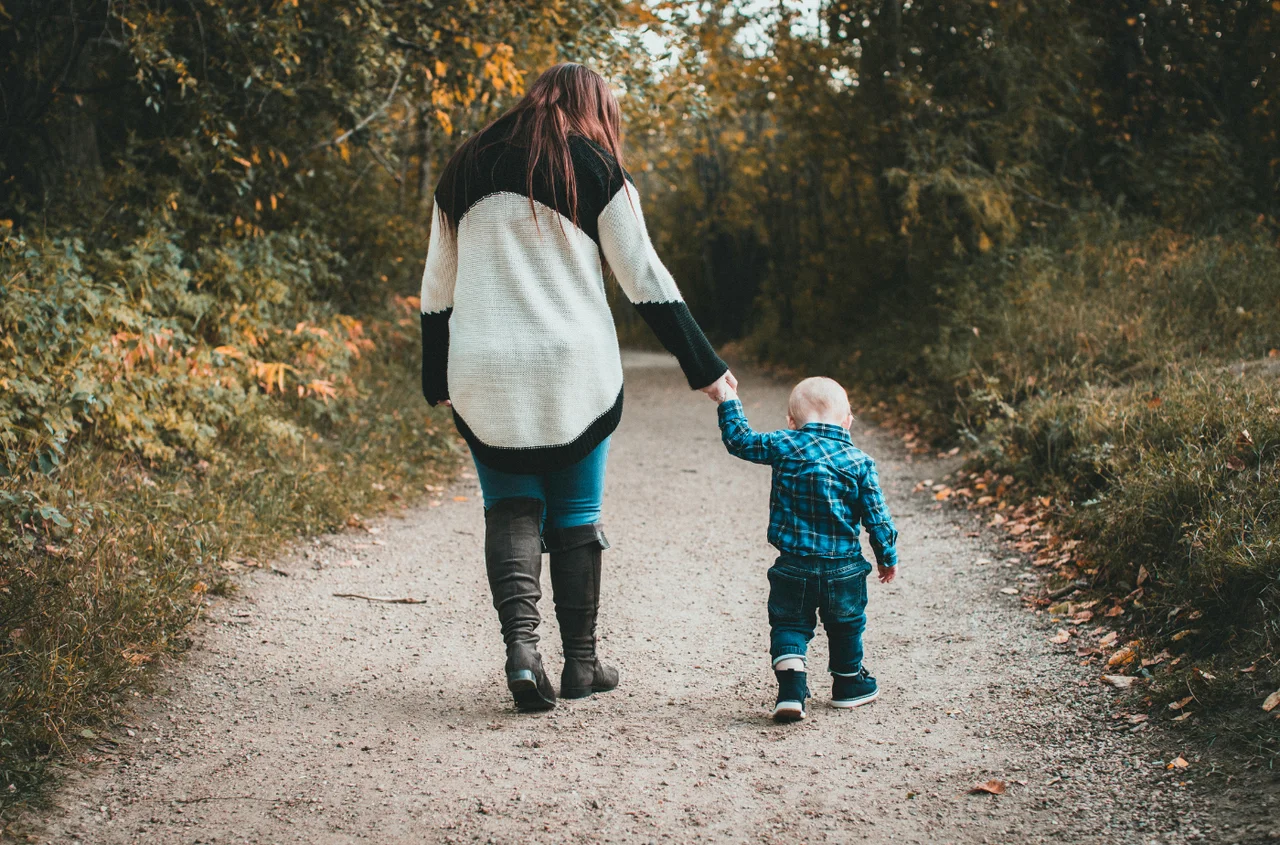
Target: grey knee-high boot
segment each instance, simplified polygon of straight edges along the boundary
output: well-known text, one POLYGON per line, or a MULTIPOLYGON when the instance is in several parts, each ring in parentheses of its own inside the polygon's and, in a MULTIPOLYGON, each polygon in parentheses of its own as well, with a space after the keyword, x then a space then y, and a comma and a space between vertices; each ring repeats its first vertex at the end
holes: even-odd
POLYGON ((514 697, 517 708, 524 710, 546 710, 555 706, 556 695, 543 667, 540 655, 536 648, 540 618, 537 604, 540 598, 542 503, 536 499, 503 499, 485 513, 486 528, 485 545, 487 573, 507 652, 506 673, 508 686, 514 697))
POLYGON ((550 555, 550 567, 556 612, 560 627, 565 659, 561 682, 560 696, 567 699, 582 698, 594 693, 612 690, 618 685, 619 675, 615 668, 599 663, 596 647, 596 626, 599 604, 603 550, 609 547, 601 526, 597 523, 548 532, 547 542, 550 555))

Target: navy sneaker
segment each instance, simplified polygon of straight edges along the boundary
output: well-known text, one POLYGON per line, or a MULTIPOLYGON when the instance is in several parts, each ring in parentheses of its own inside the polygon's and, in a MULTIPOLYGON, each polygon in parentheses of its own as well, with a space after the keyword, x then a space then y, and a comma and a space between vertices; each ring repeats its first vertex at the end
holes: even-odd
POLYGON ((863 667, 856 675, 848 676, 834 675, 832 693, 831 706, 840 709, 851 709, 874 701, 878 696, 879 692, 876 680, 863 667))
POLYGON ((809 695, 807 684, 807 672, 792 670, 781 671, 775 670, 778 686, 778 695, 772 718, 779 722, 791 722, 805 719, 805 703, 809 695))

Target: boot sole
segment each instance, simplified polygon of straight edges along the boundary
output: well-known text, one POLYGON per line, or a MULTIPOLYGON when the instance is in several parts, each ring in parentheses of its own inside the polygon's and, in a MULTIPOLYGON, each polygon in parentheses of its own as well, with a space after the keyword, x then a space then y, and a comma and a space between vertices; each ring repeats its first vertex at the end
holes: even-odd
POLYGON ((517 709, 524 711, 542 711, 554 708, 556 700, 546 698, 539 690, 536 676, 532 670, 520 670, 508 673, 508 687, 513 696, 517 709))
POLYGON ((784 701, 777 704, 772 713, 773 720, 779 722, 793 722, 805 719, 805 711, 803 706, 800 702, 790 701, 784 701))
POLYGON ((589 697, 595 694, 605 693, 613 691, 616 687, 603 688, 603 689, 591 687, 592 688, 568 689, 562 688, 560 694, 560 699, 580 699, 589 697))

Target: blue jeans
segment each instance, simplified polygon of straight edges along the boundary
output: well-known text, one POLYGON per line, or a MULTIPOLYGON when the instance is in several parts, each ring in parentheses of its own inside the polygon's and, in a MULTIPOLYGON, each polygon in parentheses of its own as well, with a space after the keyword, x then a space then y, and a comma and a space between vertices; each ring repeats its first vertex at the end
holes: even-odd
POLYGON ((771 655, 775 664, 788 657, 806 658, 808 645, 815 632, 819 612, 829 639, 829 672, 838 675, 855 675, 860 671, 863 657, 862 636, 866 626, 867 580, 872 565, 862 559, 834 559, 780 555, 768 572, 770 587, 768 610, 771 633, 771 655))
POLYGON ((502 472, 488 467, 475 459, 475 463, 486 511, 503 499, 516 498, 532 498, 543 502, 543 529, 569 528, 599 522, 602 512, 602 502, 610 437, 606 439, 583 459, 567 468, 550 473, 536 474, 517 474, 502 472))

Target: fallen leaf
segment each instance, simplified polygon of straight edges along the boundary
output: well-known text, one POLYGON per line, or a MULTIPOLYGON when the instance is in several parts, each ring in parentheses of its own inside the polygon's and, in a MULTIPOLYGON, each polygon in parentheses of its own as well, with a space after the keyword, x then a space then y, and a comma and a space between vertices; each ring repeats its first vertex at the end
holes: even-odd
POLYGON ((1247 667, 1237 670, 1242 673, 1251 673, 1257 670, 1257 664, 1253 664, 1247 667))
POLYGON ((1183 756, 1179 755, 1165 768, 1170 769, 1183 769, 1187 768, 1191 765, 1183 756))
POLYGON ((1102 675, 1102 680, 1117 689, 1124 690, 1129 689, 1138 679, 1134 677, 1121 675, 1102 675))
POLYGON ((1050 642, 1057 644, 1064 644, 1070 640, 1071 634, 1067 629, 1059 629, 1056 635, 1050 638, 1050 642))
POLYGON ((1140 724, 1146 722, 1150 717, 1146 714, 1134 714, 1126 717, 1127 721, 1131 724, 1140 724))
POLYGON ((1109 647, 1115 644, 1118 638, 1117 632, 1111 631, 1099 641, 1099 646, 1105 648, 1109 647))
POLYGON ((1134 660, 1136 656, 1135 650, 1131 647, 1126 647, 1116 652, 1108 659, 1107 664, 1109 668, 1126 665, 1134 660))
POLYGON ((1188 696, 1175 702, 1171 702, 1167 705, 1170 710, 1179 710, 1189 703, 1194 700, 1194 696, 1188 696))
POLYGON ((1270 712, 1278 706, 1280 706, 1280 690, 1277 690, 1268 696, 1262 705, 1262 709, 1266 712, 1270 712))
POLYGON ((1248 430, 1243 428, 1236 437, 1235 444, 1238 448, 1244 449, 1255 445, 1253 440, 1248 430))
POLYGON ((1005 587, 1000 590, 1001 593, 1008 595, 1017 595, 1019 591, 1016 587, 1005 587))
POLYGON ((1180 715, 1174 718, 1170 721, 1176 722, 1180 722, 1184 721, 1189 718, 1193 715, 1193 711, 1185 711, 1180 715))
POLYGON ((1145 566, 1146 565, 1140 565, 1136 581, 1137 586, 1141 586, 1149 577, 1149 573, 1145 566))
POLYGON ((459 502, 465 502, 469 501, 468 497, 464 496, 454 496, 452 501, 459 502))
POLYGON ((1004 781, 994 779, 988 781, 976 784, 969 790, 969 794, 982 794, 1001 795, 1005 793, 1006 789, 1006 785, 1004 781))
POLYGON ((1227 468, 1233 471, 1243 471, 1246 467, 1245 462, 1237 456, 1232 455, 1227 458, 1226 464, 1227 468))
POLYGON ((1089 610, 1084 610, 1075 614, 1072 618, 1073 623, 1079 625, 1089 622, 1094 616, 1093 612, 1089 610))
POLYGON ((1123 607, 1118 606, 1113 607, 1105 613, 1105 616, 1112 618, 1117 617, 1123 615, 1124 611, 1123 607))

